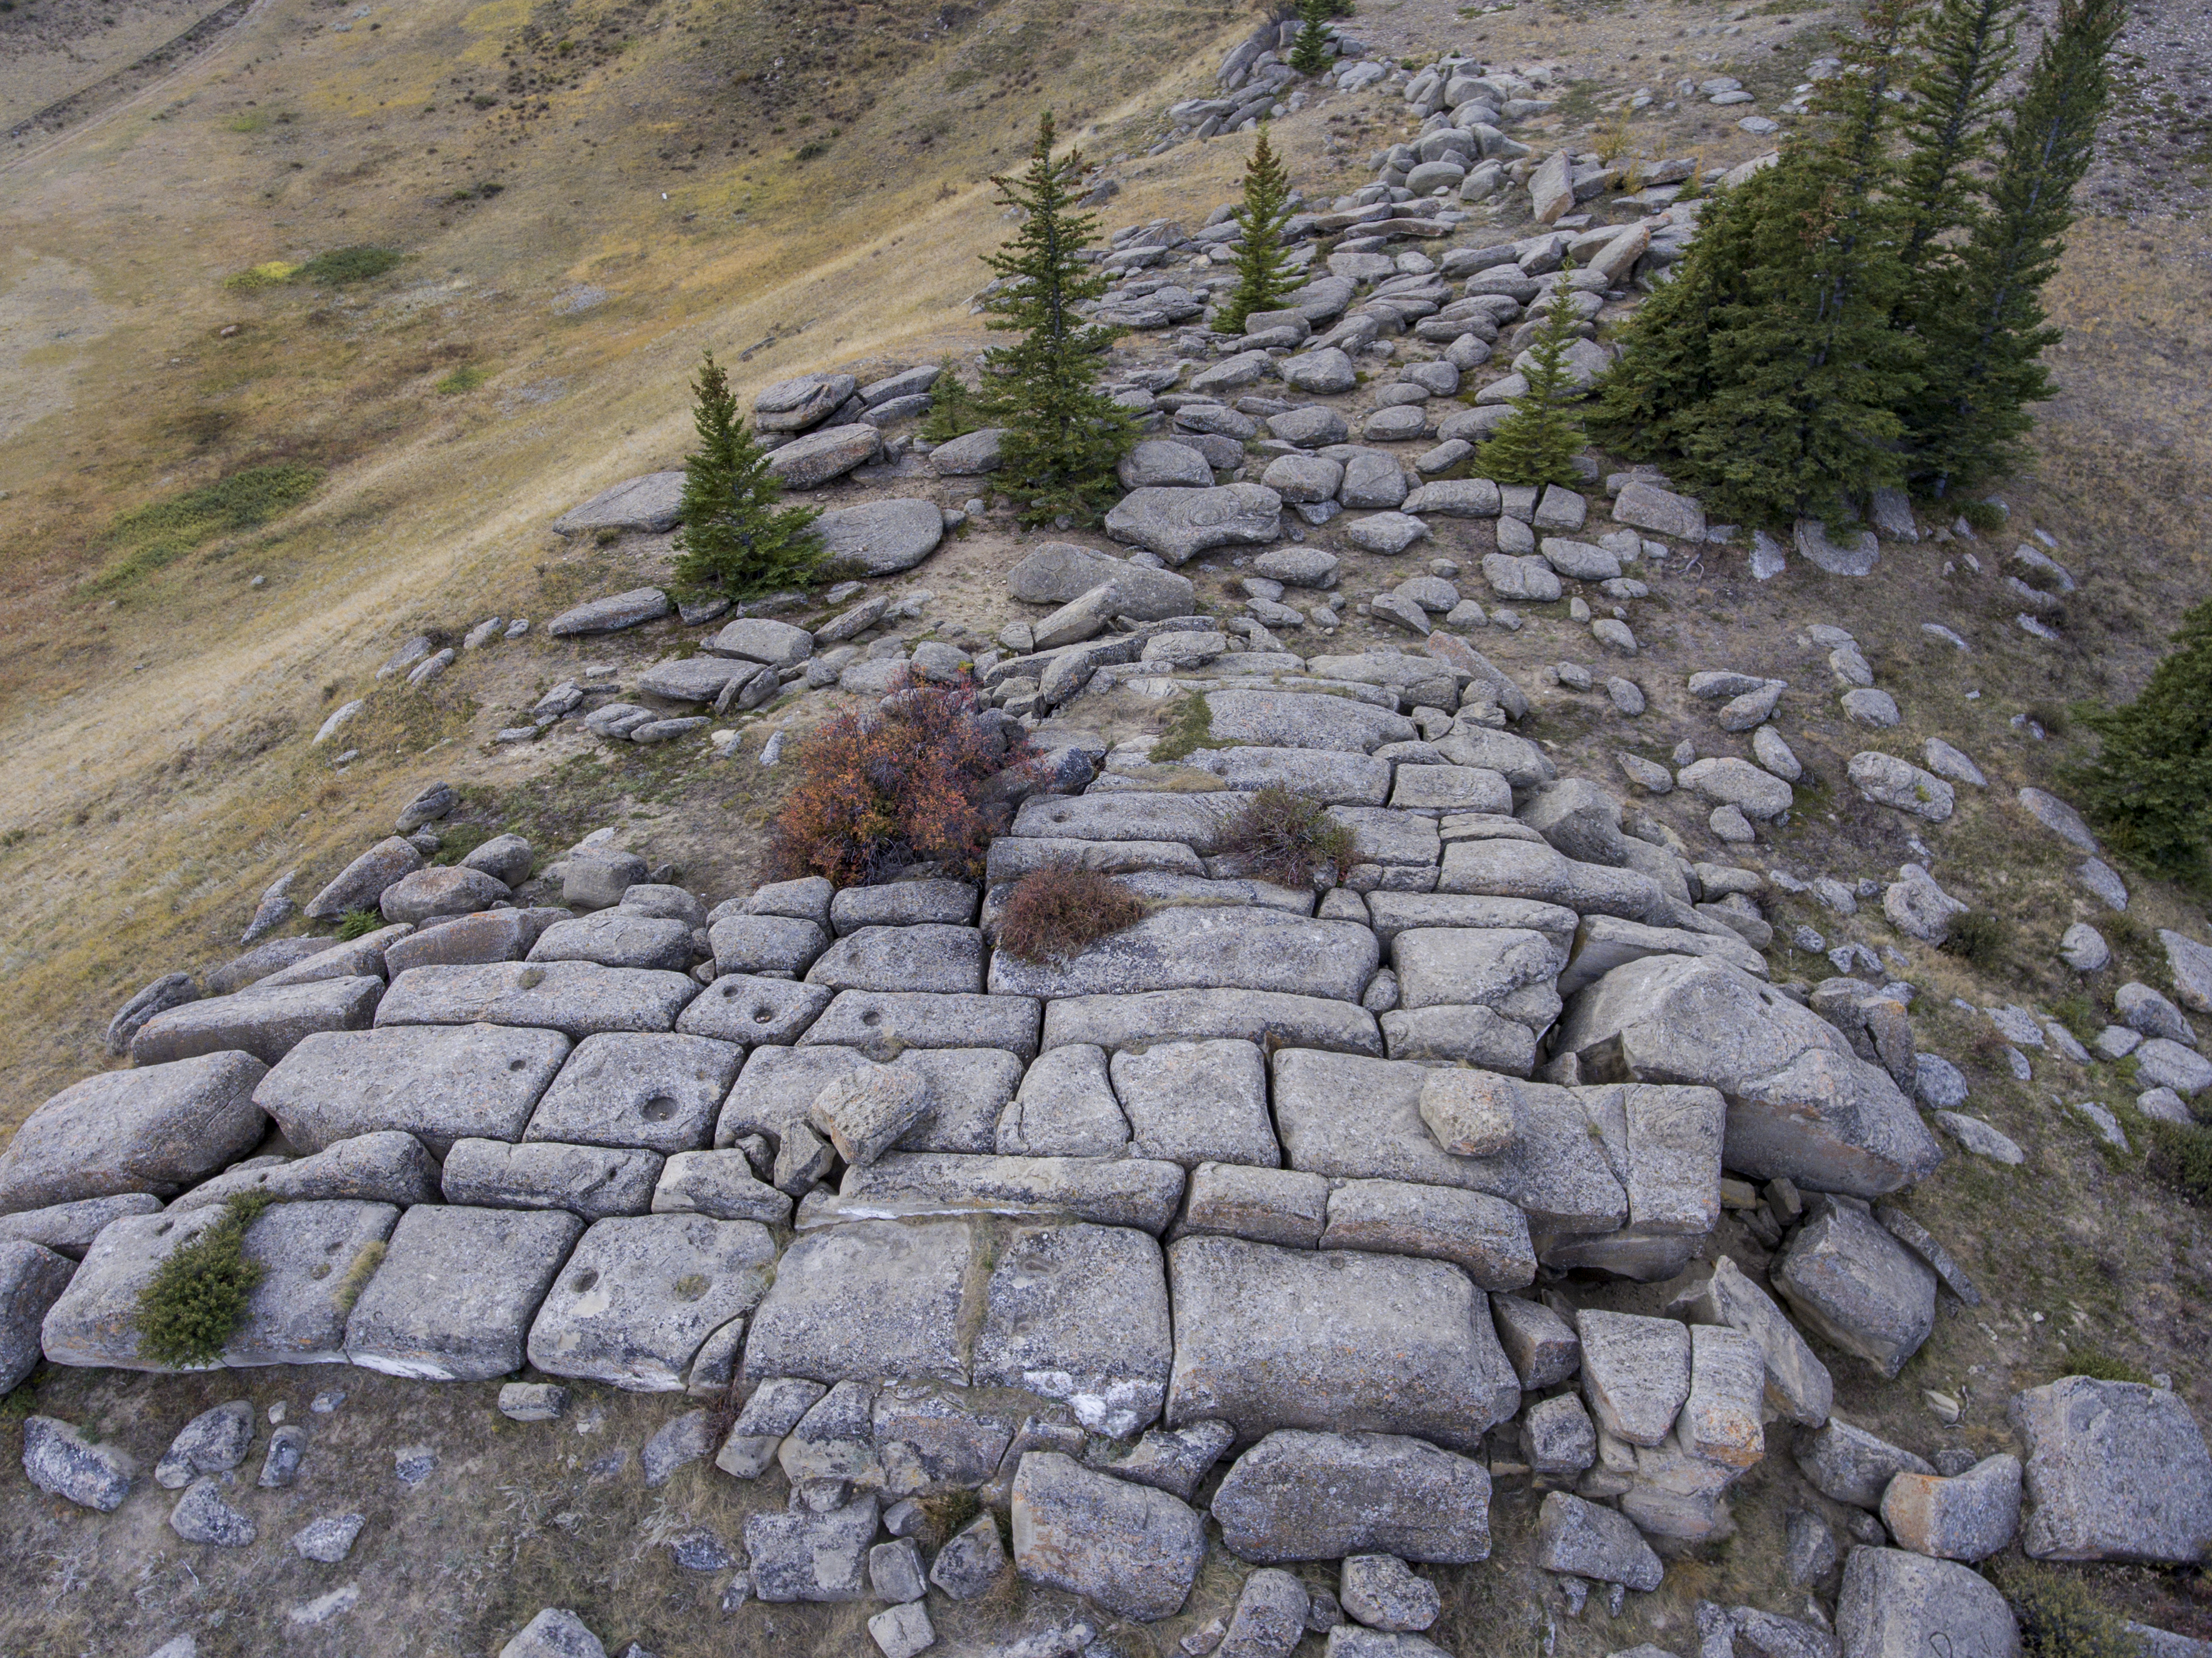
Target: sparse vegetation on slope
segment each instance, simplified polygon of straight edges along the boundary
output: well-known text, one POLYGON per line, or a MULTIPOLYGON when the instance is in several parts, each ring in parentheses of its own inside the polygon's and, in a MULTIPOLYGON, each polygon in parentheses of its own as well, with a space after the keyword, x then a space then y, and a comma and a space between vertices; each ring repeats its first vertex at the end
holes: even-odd
POLYGON ((217 1359, 243 1317, 247 1301, 264 1274, 264 1267, 244 1255, 244 1242, 248 1230, 272 1200, 264 1193, 240 1193, 228 1198, 217 1219, 173 1252, 162 1262, 142 1291, 135 1316, 141 1349, 157 1363, 179 1368, 206 1364, 217 1359))

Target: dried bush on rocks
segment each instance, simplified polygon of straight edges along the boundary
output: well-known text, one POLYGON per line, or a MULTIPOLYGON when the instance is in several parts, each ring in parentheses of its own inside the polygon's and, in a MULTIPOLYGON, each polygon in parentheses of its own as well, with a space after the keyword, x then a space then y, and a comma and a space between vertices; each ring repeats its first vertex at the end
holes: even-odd
POLYGON ((1292 888, 1309 887, 1320 872, 1332 869, 1340 876, 1352 862, 1354 836, 1349 827, 1329 817, 1324 803, 1279 785, 1260 789, 1224 829, 1221 843, 1224 852, 1237 859, 1247 873, 1292 888))
POLYGON ((1941 949, 1987 971, 2002 965, 2008 954, 2012 940, 2012 928, 2004 919, 1988 911, 1974 910, 1954 917, 1941 949))
POLYGON ((264 1274, 263 1266, 245 1258, 243 1244, 246 1231, 272 1200, 266 1193, 233 1194, 213 1224, 179 1247, 161 1262, 141 1291, 135 1320, 142 1351, 161 1363, 178 1368, 203 1365, 216 1360, 243 1316, 248 1298, 264 1274))
POLYGON ((1142 920, 1146 909, 1140 900, 1103 872, 1062 867, 1036 872, 1018 881, 1009 896, 999 922, 997 945, 1021 961, 1032 963, 1057 962, 1142 920))
POLYGON ((1011 792, 998 778, 1029 768, 1032 750, 981 702, 972 683, 955 687, 912 687, 888 698, 876 709, 842 716, 817 727, 800 740, 794 758, 795 782, 777 812, 767 860, 773 879, 821 875, 842 887, 884 880, 921 863, 939 864, 947 876, 971 878, 980 875, 994 824, 992 798, 1011 792))

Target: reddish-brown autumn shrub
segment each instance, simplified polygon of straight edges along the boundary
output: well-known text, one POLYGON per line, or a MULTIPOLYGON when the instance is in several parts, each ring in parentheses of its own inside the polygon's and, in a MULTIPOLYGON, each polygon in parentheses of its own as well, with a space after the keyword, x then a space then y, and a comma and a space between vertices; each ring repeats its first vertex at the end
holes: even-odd
POLYGON ((1218 843, 1223 853, 1239 859, 1246 873, 1289 887, 1305 888, 1324 870, 1333 870, 1339 877, 1352 865, 1355 840, 1351 828, 1329 816, 1324 802, 1280 786, 1270 786, 1255 792, 1223 828, 1218 843))
POLYGON ((951 877, 980 877, 991 833, 985 798, 993 778, 1004 769, 1030 763, 1027 740, 1014 747, 976 718, 984 707, 971 683, 954 687, 919 686, 906 689, 878 708, 841 716, 811 730, 795 746, 795 781, 777 812, 767 861, 773 879, 823 875, 839 888, 883 880, 919 863, 940 863, 951 877))
POLYGON ((996 945, 1018 959, 1030 963, 1054 963, 1140 920, 1147 912, 1142 901, 1104 873, 1085 869, 1058 868, 1034 872, 1017 883, 1006 900, 998 921, 996 945))

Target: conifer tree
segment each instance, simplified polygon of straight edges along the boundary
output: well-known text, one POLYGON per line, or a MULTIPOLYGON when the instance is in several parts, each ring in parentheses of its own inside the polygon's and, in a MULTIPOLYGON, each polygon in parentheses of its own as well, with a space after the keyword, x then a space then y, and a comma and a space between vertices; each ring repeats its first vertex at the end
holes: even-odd
POLYGON ((1579 316, 1564 278, 1573 264, 1570 259, 1562 270, 1542 327, 1529 348, 1526 392, 1513 400, 1512 413, 1477 450, 1474 465, 1480 475, 1507 484, 1572 484, 1578 477, 1573 462, 1584 441, 1582 420, 1562 404, 1572 390, 1567 353, 1578 337, 1579 316))
POLYGON ((698 449, 686 459, 674 575, 678 585, 695 589, 717 587, 734 597, 805 584, 823 555, 820 537, 811 527, 819 510, 805 507, 779 507, 782 486, 768 465, 769 456, 744 425, 725 373, 708 351, 693 388, 698 449))
POLYGON ((2132 703, 2087 717, 2084 722, 2103 739, 2099 757, 2077 771, 2074 782, 2085 808, 2122 852, 2156 874, 2184 878, 2203 875, 2212 843, 2212 600, 2187 611, 2173 640, 2176 649, 2159 664, 2142 694, 2132 703))
POLYGON ((1302 24, 1293 41, 1288 63, 1291 68, 1305 76, 1320 76, 1329 68, 1332 58, 1329 36, 1325 24, 1332 15, 1331 0, 1299 0, 1297 10, 1302 24))
POLYGON ((1270 144, 1266 124, 1262 123, 1243 176, 1243 202, 1234 217, 1242 232, 1236 264, 1237 285, 1217 317, 1214 326, 1222 332, 1242 333, 1251 312, 1275 309, 1300 281, 1283 249, 1281 231, 1291 216, 1289 179, 1270 144))
POLYGON ((919 436, 932 445, 944 444, 987 424, 976 406, 975 394, 958 375, 950 357, 942 361, 939 374, 930 387, 931 406, 919 430, 919 436))
POLYGON ((1900 258, 1907 270, 1917 271, 1940 254, 1942 235, 1969 222, 1977 213, 1975 170, 1987 155, 1996 89, 2013 61, 2020 0, 1938 0, 1914 43, 1922 62, 1912 80, 1903 128, 1910 149, 1897 186, 1905 222, 1900 258))
POLYGON ((1928 343, 1925 389, 1906 404, 1916 483, 1934 496, 2014 470, 2021 459, 2020 440, 2033 423, 2026 405, 2048 398, 2053 390, 2039 355, 2061 333, 2045 326, 2039 294, 2056 269, 2074 213, 2071 196, 2092 159, 2094 135, 2110 93, 2108 56, 2123 17, 2124 0, 2063 0, 2055 27, 2045 35, 2010 120, 1996 135, 1994 175, 1985 187, 1989 203, 1936 295, 1916 320, 1928 343))
POLYGON ((1103 355, 1116 331, 1081 321, 1077 306, 1103 295, 1110 281, 1103 269, 1077 258, 1095 242, 1095 218, 1074 210, 1074 187, 1085 167, 1079 152, 1054 159, 1054 122, 1048 110, 1042 116, 1029 167, 1018 177, 994 177, 1000 200, 1021 216, 1021 228, 986 262, 1005 280, 985 301, 988 329, 1022 337, 987 354, 982 411, 1005 428, 998 484, 1014 501, 1023 522, 1034 524, 1064 515, 1086 523, 1098 517, 1115 493, 1116 465, 1135 441, 1131 417, 1097 388, 1103 355))

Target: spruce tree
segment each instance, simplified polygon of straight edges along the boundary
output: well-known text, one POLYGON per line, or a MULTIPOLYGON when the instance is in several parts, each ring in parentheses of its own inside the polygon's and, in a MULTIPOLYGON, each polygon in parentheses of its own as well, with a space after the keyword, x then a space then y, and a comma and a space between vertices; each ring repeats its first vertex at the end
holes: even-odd
POLYGON ((735 596, 805 585, 824 552, 818 535, 811 527, 819 510, 805 507, 779 507, 781 484, 769 467, 767 455, 744 425, 725 373, 708 351, 693 388, 698 449, 686 459, 674 575, 678 585, 693 589, 714 587, 735 596))
POLYGON ((1330 38, 1325 24, 1332 15, 1329 0, 1299 0, 1297 12, 1302 24, 1293 41, 1288 63, 1291 69, 1308 76, 1322 75, 1331 64, 1330 38))
POLYGON ((975 394, 958 375, 950 357, 940 362, 940 373, 931 386, 931 406, 918 432, 922 440, 933 445, 942 444, 983 427, 987 423, 976 406, 975 394))
POLYGON ((2075 774, 2074 784, 2085 808, 2121 852, 2155 874, 2187 878, 2203 876, 2212 844, 2212 600, 2187 611, 2173 640, 2176 649, 2159 664, 2142 694, 2130 704, 2086 717, 2083 722, 2103 739, 2099 756, 2075 774))
POLYGON ((1899 407, 1919 388, 1920 341, 1890 326, 1903 286, 1893 136, 1898 106, 1892 100, 1906 25, 1905 0, 1872 0, 1859 33, 1846 42, 1845 70, 1824 83, 1820 132, 1785 149, 1757 201, 1741 299, 1715 309, 1708 347, 1711 392, 1702 404, 1676 417, 1671 446, 1680 476, 1733 516, 1848 519, 1865 491, 1903 482, 1899 407))
POLYGON ((1015 503, 1023 523, 1034 524, 1064 516, 1085 523, 1097 519, 1115 494, 1115 466, 1135 440, 1132 418, 1097 388, 1104 354, 1116 331, 1081 321, 1076 307, 1103 295, 1110 281, 1103 269, 1077 258, 1095 242, 1095 218, 1074 210, 1074 188, 1085 167, 1079 152, 1054 159, 1054 118, 1048 110, 1042 116, 1029 167, 1019 177, 994 177, 1000 200, 1020 215, 1021 229, 985 262, 1005 280, 985 301, 988 329, 1022 337, 987 354, 982 411, 1005 428, 998 484, 1015 503))
MULTIPOLYGON (((1944 234, 1966 225, 1978 215, 1976 170, 1987 156, 1996 88, 2013 63, 2020 0, 1938 0, 1914 42, 1923 63, 1913 78, 1903 126, 1909 149, 1897 187, 1905 221, 1900 259, 1908 270, 1917 271, 1941 254, 1944 234)), ((1909 327, 1914 319, 1908 314, 1899 320, 1909 327)))
POLYGON ((1925 388, 1905 404, 1916 483, 1939 498, 1953 487, 1973 485, 2015 469, 2021 459, 2021 440, 2033 423, 2026 405, 2046 399, 2053 390, 2039 356, 2061 334, 2045 325, 2039 294, 2057 267, 2074 214, 2072 194, 2090 163, 2096 130, 2109 96, 2108 56, 2123 18, 2123 0, 2062 0, 2056 27, 2045 35, 2008 124, 1996 135, 1994 174, 1985 187, 1989 204, 1917 323, 1928 343, 1925 388))
POLYGON ((1564 278, 1573 264, 1571 259, 1563 268, 1542 327, 1529 348, 1525 392, 1512 401, 1513 412, 1478 449, 1473 461, 1479 474, 1506 484, 1572 484, 1578 477, 1573 463, 1584 441, 1582 420, 1562 404, 1573 390, 1566 354, 1578 337, 1579 316, 1564 278))
POLYGON ((1237 285, 1217 317, 1214 326, 1222 332, 1242 333, 1251 312, 1275 309, 1300 281, 1283 249, 1281 232, 1291 215, 1289 178, 1270 144, 1266 124, 1262 123, 1243 177, 1243 201, 1234 218, 1242 231, 1237 261, 1237 285))

